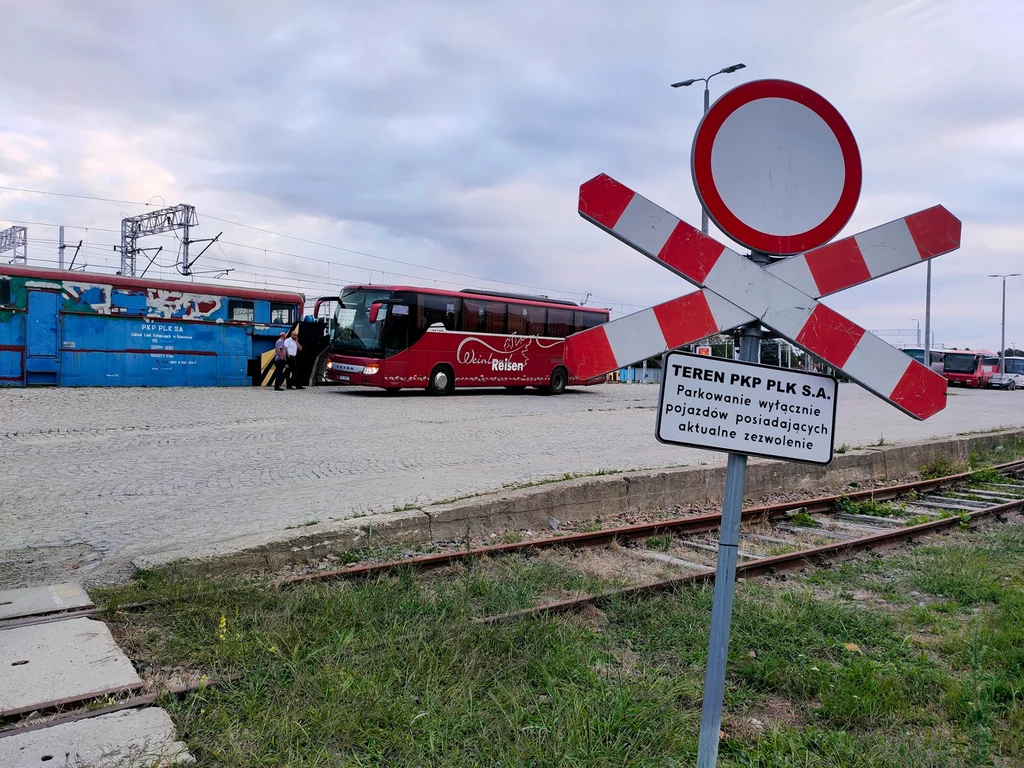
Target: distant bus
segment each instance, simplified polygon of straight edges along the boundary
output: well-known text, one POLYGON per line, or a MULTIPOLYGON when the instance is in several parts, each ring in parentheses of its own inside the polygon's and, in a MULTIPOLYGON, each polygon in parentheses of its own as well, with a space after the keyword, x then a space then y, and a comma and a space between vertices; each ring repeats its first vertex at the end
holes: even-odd
POLYGON ((59 386, 238 386, 257 384, 263 376, 261 357, 272 351, 280 332, 294 328, 305 300, 300 293, 248 289, 226 284, 215 285, 0 264, 0 386, 52 385, 59 386))
POLYGON ((1016 357, 1010 356, 1005 358, 1005 370, 994 375, 990 380, 989 385, 995 387, 1013 391, 1018 388, 1024 388, 1024 357, 1016 357))
POLYGON ((951 385, 956 384, 975 388, 988 386, 993 375, 999 372, 999 358, 997 353, 989 350, 946 350, 944 354, 943 373, 951 385))
POLYGON ((542 297, 472 290, 452 291, 402 286, 353 285, 342 289, 334 319, 326 380, 342 384, 371 386, 393 391, 408 387, 424 388, 433 395, 449 395, 457 387, 505 387, 517 391, 533 386, 558 395, 568 386, 600 383, 604 377, 582 381, 571 374, 563 363, 564 337, 609 321, 609 311, 542 297))
MULTIPOLYGON (((930 360, 928 364, 931 369, 939 373, 943 373, 943 361, 946 350, 938 350, 932 349, 929 354, 930 360)), ((925 364, 925 350, 922 348, 904 348, 902 351, 918 362, 925 364)))

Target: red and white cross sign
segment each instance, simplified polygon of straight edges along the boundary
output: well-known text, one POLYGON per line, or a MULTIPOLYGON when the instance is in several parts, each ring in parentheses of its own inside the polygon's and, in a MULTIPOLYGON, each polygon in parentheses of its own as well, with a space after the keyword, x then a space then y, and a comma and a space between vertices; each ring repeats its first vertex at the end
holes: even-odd
POLYGON ((702 289, 567 338, 564 362, 578 378, 591 378, 755 320, 839 370, 862 386, 915 418, 923 420, 946 407, 946 379, 821 303, 816 299, 959 248, 961 223, 940 205, 792 257, 763 268, 711 238, 603 173, 580 186, 579 215, 702 289))

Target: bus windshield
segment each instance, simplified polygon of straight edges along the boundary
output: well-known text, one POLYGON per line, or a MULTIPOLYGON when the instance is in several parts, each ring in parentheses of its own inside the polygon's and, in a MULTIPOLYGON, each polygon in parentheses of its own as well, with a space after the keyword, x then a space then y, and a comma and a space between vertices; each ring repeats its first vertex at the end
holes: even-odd
POLYGON ((391 295, 390 291, 359 288, 343 291, 335 316, 335 326, 332 342, 335 350, 357 354, 379 354, 382 349, 382 333, 387 313, 388 305, 382 305, 377 315, 376 322, 371 323, 369 317, 371 304, 389 299, 391 295))
POLYGON ((977 356, 973 353, 963 353, 947 352, 945 356, 944 371, 952 373, 974 373, 977 367, 977 356))

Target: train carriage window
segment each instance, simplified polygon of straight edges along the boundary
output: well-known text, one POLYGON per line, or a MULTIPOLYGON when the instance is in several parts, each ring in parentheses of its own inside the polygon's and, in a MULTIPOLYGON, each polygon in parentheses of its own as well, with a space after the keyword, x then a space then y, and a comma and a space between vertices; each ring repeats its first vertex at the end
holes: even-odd
POLYGON ((548 308, 547 336, 563 338, 572 333, 573 321, 573 311, 569 309, 564 310, 562 309, 548 308))
POLYGON ((248 322, 255 322, 254 302, 245 300, 235 300, 233 299, 228 301, 228 308, 229 320, 233 321, 248 322))
POLYGON ((582 327, 582 331, 603 324, 606 319, 602 313, 596 312, 583 312, 582 327))
POLYGON ((5 278, 0 280, 0 305, 7 305, 11 303, 11 283, 10 279, 5 278))
POLYGON ((284 324, 291 325, 294 321, 294 306, 284 303, 276 303, 272 302, 270 313, 270 324, 284 324))

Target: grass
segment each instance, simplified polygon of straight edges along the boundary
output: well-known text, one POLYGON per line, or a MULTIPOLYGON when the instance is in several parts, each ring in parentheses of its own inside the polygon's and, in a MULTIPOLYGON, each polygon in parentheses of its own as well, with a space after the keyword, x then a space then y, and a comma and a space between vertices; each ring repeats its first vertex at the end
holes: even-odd
POLYGON ((835 505, 837 510, 844 513, 880 517, 893 517, 900 516, 905 512, 905 508, 877 501, 871 498, 857 503, 846 496, 842 496, 837 500, 835 505))
POLYGON ((312 519, 298 524, 287 526, 283 530, 289 530, 313 526, 318 524, 323 521, 317 519, 312 519))
MULTIPOLYGON (((201 766, 691 766, 695 759, 712 592, 708 586, 612 601, 582 613, 480 626, 471 619, 613 584, 572 567, 572 560, 535 556, 487 560, 422 577, 406 572, 373 581, 302 585, 280 592, 255 582, 216 582, 180 571, 151 572, 107 596, 118 602, 172 594, 199 598, 112 618, 118 637, 135 658, 154 665, 182 665, 212 674, 244 673, 239 683, 164 702, 201 766)), ((737 583, 719 765, 731 768, 1000 766, 1021 768, 1024 738, 1024 531, 1008 524, 985 531, 960 532, 884 557, 867 557, 780 581, 737 583)))
POLYGON ((667 536, 653 536, 646 539, 646 548, 666 552, 671 548, 672 540, 671 536, 665 535, 667 536))
POLYGON ((971 468, 966 461, 947 458, 942 458, 934 461, 923 467, 920 474, 922 479, 934 479, 964 472, 971 468))
POLYGON ((804 511, 798 511, 793 514, 788 516, 788 521, 796 526, 803 527, 814 528, 818 527, 818 524, 813 517, 804 511))

